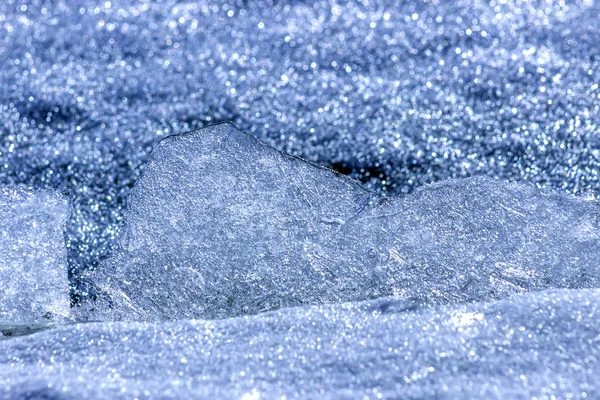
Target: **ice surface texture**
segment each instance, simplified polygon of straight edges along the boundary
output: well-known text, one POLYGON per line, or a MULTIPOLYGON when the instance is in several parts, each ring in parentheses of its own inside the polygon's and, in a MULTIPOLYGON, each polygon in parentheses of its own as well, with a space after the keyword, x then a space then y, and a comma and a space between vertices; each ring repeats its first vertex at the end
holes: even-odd
POLYGON ((597 398, 600 394, 598 383, 600 372, 600 290, 550 290, 517 296, 511 299, 487 304, 455 305, 438 308, 414 309, 410 302, 386 298, 363 303, 294 308, 248 317, 216 321, 185 321, 157 324, 125 323, 81 324, 0 342, 0 398, 214 398, 233 399, 330 398, 475 399, 588 398, 597 398))
POLYGON ((600 2, 584 0, 550 2, 494 1, 342 1, 319 0, 286 2, 226 0, 199 4, 194 1, 83 0, 27 1, 2 0, 0 8, 0 184, 24 183, 38 187, 64 188, 72 192, 74 211, 68 225, 69 263, 75 285, 80 270, 94 268, 108 253, 124 212, 126 199, 152 147, 165 135, 184 132, 217 121, 230 120, 279 149, 333 167, 382 190, 405 193, 424 183, 481 174, 512 180, 523 180, 581 194, 586 188, 600 191, 600 65, 599 16, 600 2))
POLYGON ((63 319, 69 314, 70 303, 69 298, 67 264, 64 232, 65 224, 68 214, 68 203, 62 196, 49 191, 32 191, 17 189, 0 188, 0 323, 28 322, 46 322, 63 319))
POLYGON ((98 284, 112 296, 114 314, 101 318, 117 318, 151 320, 228 317, 294 305, 359 300, 394 295, 430 303, 446 303, 504 298, 514 293, 549 288, 599 287, 600 232, 597 203, 555 194, 541 194, 532 186, 503 183, 487 178, 457 180, 429 186, 404 198, 379 198, 347 178, 280 153, 230 124, 220 124, 203 130, 167 138, 158 145, 130 197, 126 225, 111 260, 99 269, 98 284))

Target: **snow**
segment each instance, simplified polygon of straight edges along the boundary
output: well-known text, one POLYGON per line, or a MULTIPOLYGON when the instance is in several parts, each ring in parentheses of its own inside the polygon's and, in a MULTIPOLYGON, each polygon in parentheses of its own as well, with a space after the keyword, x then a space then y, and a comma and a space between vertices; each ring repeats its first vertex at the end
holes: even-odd
POLYGON ((248 317, 211 321, 191 320, 156 324, 127 322, 77 324, 0 342, 0 398, 88 398, 92 399, 169 398, 275 399, 288 398, 446 398, 450 399, 513 398, 596 398, 599 392, 597 376, 600 372, 600 291, 579 289, 530 293, 495 302, 422 308, 406 300, 385 298, 364 302, 283 309, 248 317))
POLYGON ((124 216, 127 199, 154 145, 163 137, 228 120, 280 150, 338 170, 362 181, 364 185, 382 192, 407 193, 427 183, 480 175, 532 183, 579 195, 600 190, 599 106, 600 43, 597 39, 599 2, 583 0, 564 2, 479 1, 473 0, 422 2, 373 1, 245 2, 234 0, 208 4, 170 0, 142 3, 132 0, 58 0, 54 2, 9 0, 0 2, 0 60, 0 167, 0 185, 23 184, 72 192, 74 210, 67 225, 69 270, 77 298, 86 297, 88 289, 80 275, 95 268, 110 254, 124 216))
POLYGON ((600 190, 600 80, 599 1, 557 1, 476 0, 400 2, 390 0, 283 2, 270 0, 205 2, 110 0, 0 0, 0 398, 244 398, 599 398, 599 229, 597 196, 600 190), (258 139, 225 125, 162 139, 229 120, 258 139), (359 183, 278 152, 274 149, 344 173, 359 183))

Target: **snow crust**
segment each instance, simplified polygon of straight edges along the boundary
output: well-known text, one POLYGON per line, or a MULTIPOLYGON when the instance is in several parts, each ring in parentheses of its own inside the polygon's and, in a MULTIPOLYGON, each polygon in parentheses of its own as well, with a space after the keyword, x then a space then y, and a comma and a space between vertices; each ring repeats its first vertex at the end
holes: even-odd
POLYGON ((82 324, 64 327, 0 342, 0 398, 90 398, 94 399, 171 398, 273 399, 289 398, 397 398, 412 399, 435 398, 453 399, 510 398, 595 398, 600 394, 597 379, 600 372, 600 290, 556 290, 520 295, 496 302, 424 308, 397 298, 385 298, 364 302, 283 309, 254 316, 214 321, 191 320, 156 324, 127 322, 82 324))

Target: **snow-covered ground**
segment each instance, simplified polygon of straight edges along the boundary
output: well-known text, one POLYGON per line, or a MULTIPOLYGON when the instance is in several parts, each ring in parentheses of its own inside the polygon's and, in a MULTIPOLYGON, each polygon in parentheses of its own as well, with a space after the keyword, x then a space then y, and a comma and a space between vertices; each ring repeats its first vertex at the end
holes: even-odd
POLYGON ((155 324, 141 323, 90 323, 64 327, 0 342, 0 398, 220 398, 235 399, 346 398, 374 399, 385 398, 525 399, 536 398, 597 398, 600 394, 598 383, 600 371, 600 291, 594 290, 555 290, 517 296, 510 300, 435 308, 420 308, 409 301, 387 298, 367 302, 284 309, 249 317, 212 321, 194 320, 155 324))
POLYGON ((41 398, 599 398, 600 348, 600 228, 597 195, 600 190, 600 10, 596 1, 304 1, 158 2, 126 0, 0 1, 0 377, 0 399, 41 398), (331 167, 354 180, 318 166, 331 167))
POLYGON ((588 0, 563 2, 479 1, 233 1, 203 2, 111 0, 0 1, 0 184, 23 183, 72 193, 74 210, 68 224, 69 260, 72 282, 79 286, 79 271, 92 269, 109 254, 123 217, 126 199, 153 147, 162 137, 227 119, 279 149, 339 170, 365 182, 368 187, 399 193, 408 192, 423 183, 480 174, 529 182, 577 193, 599 190, 600 142, 598 135, 600 97, 600 42, 598 38, 598 2, 588 0))

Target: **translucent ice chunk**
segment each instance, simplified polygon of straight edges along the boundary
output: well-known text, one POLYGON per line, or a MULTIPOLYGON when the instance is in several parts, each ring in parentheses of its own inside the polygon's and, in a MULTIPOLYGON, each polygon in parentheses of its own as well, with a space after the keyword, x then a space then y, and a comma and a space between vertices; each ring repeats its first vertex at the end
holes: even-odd
POLYGON ((248 317, 213 321, 183 321, 149 324, 127 322, 81 324, 0 341, 0 398, 130 399, 141 396, 151 399, 282 399, 382 398, 387 399, 471 399, 596 398, 599 392, 600 356, 600 289, 554 290, 527 294, 492 303, 479 303, 419 308, 409 301, 385 298, 359 303, 290 308, 248 317))
POLYGON ((70 306, 69 301, 66 249, 64 241, 64 228, 68 212, 68 202, 56 193, 49 191, 40 191, 32 192, 26 190, 1 188, 0 196, 0 323, 16 323, 45 322, 62 319, 68 315, 70 306))
POLYGON ((388 295, 417 298, 435 303, 496 299, 518 292, 548 288, 598 286, 599 231, 596 203, 560 195, 539 193, 536 188, 481 178, 451 181, 426 187, 405 198, 377 198, 345 177, 278 152, 226 123, 195 132, 168 138, 159 144, 129 200, 127 223, 113 258, 99 270, 99 285, 110 295, 116 318, 155 320, 200 317, 209 318, 233 316, 301 304, 359 300, 388 295))

